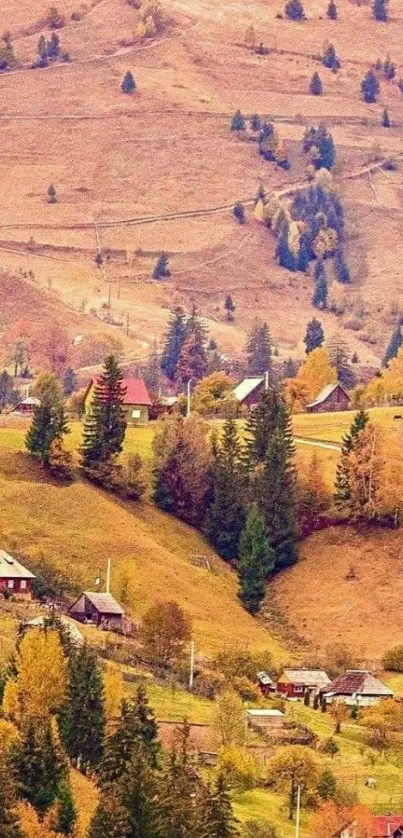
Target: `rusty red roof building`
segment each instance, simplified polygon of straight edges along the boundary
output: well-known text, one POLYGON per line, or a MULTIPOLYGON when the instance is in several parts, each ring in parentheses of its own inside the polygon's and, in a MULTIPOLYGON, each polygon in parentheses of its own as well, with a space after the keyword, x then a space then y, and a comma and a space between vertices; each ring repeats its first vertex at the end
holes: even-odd
POLYGON ((390 816, 374 816, 372 824, 372 838, 401 838, 403 835, 403 815, 392 815, 390 816))
POLYGON ((367 700, 386 698, 392 698, 394 694, 385 684, 368 671, 364 670, 347 670, 345 673, 337 677, 329 686, 326 690, 324 697, 326 700, 330 700, 340 698, 349 698, 359 701, 360 699, 367 700))

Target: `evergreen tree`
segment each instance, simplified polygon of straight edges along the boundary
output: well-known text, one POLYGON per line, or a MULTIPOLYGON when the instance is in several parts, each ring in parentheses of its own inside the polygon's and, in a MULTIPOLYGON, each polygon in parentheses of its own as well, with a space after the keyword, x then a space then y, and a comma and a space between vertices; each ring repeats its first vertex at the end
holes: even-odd
POLYGON ((147 756, 151 765, 156 766, 159 751, 158 736, 158 727, 154 713, 149 705, 147 692, 144 686, 139 685, 136 692, 134 707, 134 716, 137 735, 145 747, 147 756))
POLYGON ((177 367, 177 376, 182 384, 186 383, 191 379, 202 379, 207 373, 208 369, 207 344, 207 335, 205 326, 195 306, 194 307, 186 325, 185 339, 182 345, 177 367))
POLYGON ((127 71, 124 77, 121 85, 121 89, 123 93, 127 94, 131 94, 136 88, 136 83, 133 75, 131 71, 127 71))
POLYGON ((322 64, 327 68, 336 71, 341 67, 341 63, 337 56, 336 50, 333 44, 329 44, 326 49, 322 58, 322 64))
POLYGON ((225 422, 221 444, 214 447, 212 472, 213 482, 213 499, 207 513, 205 528, 206 536, 222 558, 231 561, 237 557, 239 541, 245 518, 244 506, 242 500, 244 481, 244 476, 241 458, 241 446, 235 420, 230 418, 225 422))
POLYGON ((331 20, 336 20, 338 15, 337 8, 335 1, 336 0, 330 0, 327 10, 327 17, 331 20))
POLYGON ((315 349, 321 347, 324 341, 324 333, 323 328, 320 322, 314 317, 307 325, 306 333, 304 339, 306 350, 306 354, 308 354, 315 349))
POLYGON ((38 56, 38 65, 36 66, 42 67, 46 67, 48 64, 48 46, 44 35, 41 35, 39 39, 37 48, 38 56))
POLYGON ((245 449, 243 457, 247 471, 251 475, 259 464, 264 462, 268 446, 276 429, 280 429, 283 433, 288 433, 289 425, 289 415, 287 406, 280 392, 273 387, 269 387, 262 395, 260 403, 256 407, 248 416, 245 425, 245 449))
POLYGON ((295 361, 290 357, 284 362, 283 367, 283 376, 286 378, 292 378, 296 375, 298 367, 295 361))
POLYGON ((335 271, 338 282, 342 284, 349 284, 351 280, 350 272, 347 264, 345 260, 342 246, 339 245, 336 249, 335 254, 335 259, 334 263, 335 267, 335 271))
POLYGON ((200 786, 200 779, 193 761, 189 752, 189 726, 185 722, 179 732, 179 740, 169 754, 162 771, 159 785, 158 804, 158 818, 156 834, 173 838, 189 838, 192 834, 198 819, 197 809, 195 805, 195 797, 200 786))
POLYGON ((14 762, 19 791, 19 795, 30 803, 37 811, 40 816, 44 815, 50 808, 58 797, 59 791, 67 775, 67 768, 66 763, 59 751, 49 721, 44 730, 30 721, 15 749, 14 762))
POLYGON ((43 387, 40 398, 40 404, 35 406, 30 427, 26 436, 26 447, 30 454, 39 457, 43 466, 48 468, 50 461, 52 445, 57 441, 61 441, 69 431, 67 420, 64 408, 60 386, 53 376, 49 381, 47 386, 43 387))
POLYGON ((373 7, 372 5, 373 17, 378 21, 383 22, 387 22, 388 18, 388 0, 373 0, 373 7))
POLYGON ((280 570, 295 563, 298 559, 296 521, 295 480, 293 461, 294 453, 290 420, 288 415, 286 428, 277 427, 271 437, 267 450, 263 469, 257 480, 257 496, 259 508, 264 518, 266 534, 274 556, 274 570, 280 570))
POLYGON ((249 374, 259 376, 272 371, 272 344, 270 332, 267 323, 256 319, 248 336, 246 346, 246 350, 249 374))
POLYGON ((53 204, 57 203, 57 194, 55 186, 52 184, 49 185, 47 193, 48 195, 48 203, 53 204))
POLYGON ((126 421, 123 403, 125 392, 123 385, 123 373, 115 356, 111 355, 106 358, 103 370, 101 375, 94 385, 94 393, 91 405, 85 419, 83 433, 83 442, 81 450, 82 463, 85 468, 91 468, 98 465, 111 462, 115 456, 122 452, 126 429, 126 421))
POLYGON ((16 788, 12 771, 5 755, 4 750, 0 750, 0 838, 23 838, 19 825, 17 809, 17 797, 16 788))
POLYGON ((367 72, 364 78, 361 83, 361 90, 363 98, 366 103, 375 103, 380 89, 379 83, 375 73, 371 67, 367 72))
POLYGON ((354 451, 357 439, 368 424, 369 417, 365 410, 360 410, 355 414, 354 419, 349 431, 343 438, 340 458, 336 468, 335 487, 335 504, 338 509, 343 510, 348 503, 351 497, 351 490, 349 476, 349 457, 354 451))
POLYGON ((301 0, 288 0, 285 6, 284 10, 287 17, 292 20, 303 20, 305 17, 304 8, 301 0))
POLYGON ((214 787, 209 796, 209 805, 207 806, 208 818, 208 838, 237 838, 238 832, 235 818, 234 817, 230 795, 223 775, 219 774, 214 787))
POLYGON ((72 794, 71 788, 68 782, 65 782, 59 789, 56 805, 54 831, 61 835, 70 836, 75 834, 75 826, 77 819, 77 813, 72 794))
POLYGON ((176 377, 177 369, 182 347, 186 337, 186 318, 182 308, 178 307, 172 311, 168 325, 164 343, 164 347, 161 358, 161 368, 169 380, 174 381, 176 377))
POLYGON ((70 396, 76 390, 77 386, 77 378, 74 371, 71 367, 68 367, 65 372, 63 378, 63 391, 65 396, 70 396))
POLYGON ((316 307, 321 309, 325 309, 327 305, 327 283, 324 265, 322 260, 318 260, 315 265, 314 274, 314 279, 315 283, 314 292, 312 300, 312 304, 316 307))
POLYGON ((69 662, 68 674, 69 674, 66 705, 61 718, 61 733, 66 750, 71 760, 83 770, 95 768, 100 761, 102 755, 105 721, 102 677, 96 654, 89 646, 85 645, 74 654, 69 662))
POLYGON ((243 115, 240 110, 237 110, 232 118, 231 125, 231 131, 241 131, 245 129, 245 119, 243 115))
POLYGON ((233 210, 233 214, 235 218, 240 224, 244 224, 245 222, 245 211, 243 203, 239 201, 235 203, 233 210))
POLYGON ((310 90, 311 94, 317 96, 322 95, 323 91, 323 87, 322 82, 319 75, 317 71, 315 71, 311 79, 310 84, 310 90))
POLYGON ((397 357, 399 351, 403 343, 403 335, 401 326, 400 322, 392 334, 387 348, 383 359, 382 366, 387 367, 389 363, 393 358, 397 357))
POLYGON ((158 782, 156 774, 150 764, 144 745, 137 743, 134 747, 127 771, 122 779, 121 786, 122 802, 128 814, 129 824, 129 829, 127 833, 127 838, 156 838, 157 834, 159 809, 158 804, 158 782))
POLYGON ((337 372, 338 381, 346 388, 352 388, 355 383, 355 375, 349 363, 349 359, 347 346, 344 340, 339 335, 335 335, 329 342, 328 349, 328 356, 330 364, 337 372))
POLYGON ((52 34, 50 39, 47 44, 47 54, 49 59, 52 60, 56 59, 60 57, 60 40, 58 34, 54 31, 52 34))
POLYGON ((231 295, 232 294, 227 294, 225 301, 224 306, 226 313, 226 319, 231 323, 234 319, 234 315, 236 308, 236 306, 231 295))
POLYGON ((153 278, 157 280, 170 277, 171 275, 169 268, 169 259, 168 254, 163 250, 158 258, 152 274, 153 278))
POLYGON ((128 838, 130 826, 129 814, 121 801, 118 790, 111 788, 108 792, 108 794, 101 797, 89 828, 88 838, 128 838))
POLYGON ((292 271, 296 271, 296 261, 294 255, 290 249, 288 237, 289 235, 289 226, 287 222, 281 223, 281 225, 276 245, 275 256, 280 266, 292 271))
MULTIPOLYGON (((305 154, 311 153, 312 162, 316 169, 325 168, 331 169, 335 163, 336 155, 335 145, 332 137, 325 124, 321 123, 317 128, 311 127, 306 130, 303 141, 303 150, 305 154)), ((323 61, 328 54, 326 53, 323 61)), ((334 55, 332 61, 334 64, 334 55)), ((316 195, 316 201, 318 196, 316 195)), ((315 195, 315 193, 310 194, 315 195)))
POLYGON ((388 110, 385 108, 383 112, 382 121, 382 126, 385 128, 389 128, 391 125, 390 119, 389 117, 388 110))
POLYGON ((264 598, 265 592, 265 580, 274 567, 274 554, 265 534, 264 521, 256 506, 252 505, 249 511, 245 527, 240 538, 238 571, 239 585, 239 591, 238 595, 247 610, 252 614, 257 613, 264 598))

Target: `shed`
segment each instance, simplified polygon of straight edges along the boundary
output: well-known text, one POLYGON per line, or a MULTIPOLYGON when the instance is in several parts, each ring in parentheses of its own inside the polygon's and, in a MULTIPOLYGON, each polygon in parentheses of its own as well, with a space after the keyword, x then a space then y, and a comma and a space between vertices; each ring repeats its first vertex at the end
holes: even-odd
POLYGON ((323 693, 323 699, 326 704, 330 704, 335 701, 342 701, 348 705, 371 706, 378 703, 382 700, 388 698, 393 698, 394 694, 392 690, 376 677, 367 670, 347 670, 345 673, 336 678, 327 688, 323 693))
POLYGON ((0 594, 6 595, 13 595, 29 600, 32 596, 32 581, 37 577, 4 550, 0 550, 0 594))
POLYGON ((297 669, 288 668, 283 670, 277 681, 277 691, 281 694, 288 698, 294 698, 303 699, 306 692, 314 696, 329 688, 331 681, 327 673, 323 670, 301 668, 297 669))
POLYGON ((340 383, 339 381, 335 383, 326 385, 320 392, 314 401, 307 405, 306 412, 315 413, 320 413, 336 411, 345 411, 349 409, 351 400, 349 395, 340 383))
POLYGON ((233 390, 233 396, 240 405, 246 405, 249 409, 253 409, 260 402, 262 393, 267 386, 266 377, 264 376, 243 379, 233 390))
POLYGON ((273 692, 275 692, 276 688, 275 684, 268 674, 264 671, 262 671, 257 673, 257 678, 260 690, 263 695, 267 695, 273 692))
POLYGON ((90 592, 86 591, 70 606, 69 613, 72 617, 81 622, 94 622, 98 626, 116 628, 121 629, 123 626, 124 611, 111 594, 107 593, 90 592))
POLYGON ((279 728, 283 726, 284 720, 284 713, 277 709, 251 709, 246 711, 247 721, 249 727, 267 730, 268 729, 279 728))
MULTIPOLYGON (((122 379, 122 388, 124 392, 123 401, 123 405, 127 423, 132 425, 139 424, 144 424, 148 422, 150 409, 152 405, 151 399, 144 381, 142 378, 128 378, 122 379)), ((84 398, 85 413, 90 412, 97 380, 92 379, 88 386, 84 398)))

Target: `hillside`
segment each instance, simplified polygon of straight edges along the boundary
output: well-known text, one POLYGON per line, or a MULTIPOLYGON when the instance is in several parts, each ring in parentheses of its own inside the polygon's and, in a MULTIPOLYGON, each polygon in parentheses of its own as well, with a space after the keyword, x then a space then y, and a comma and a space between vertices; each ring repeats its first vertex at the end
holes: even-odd
POLYGON ((127 610, 134 618, 139 617, 153 601, 170 597, 176 599, 192 616, 197 649, 200 654, 210 654, 227 645, 271 650, 279 660, 283 655, 280 645, 260 624, 246 613, 236 599, 237 578, 214 553, 196 532, 146 502, 139 504, 120 503, 87 483, 78 481, 67 487, 60 487, 45 479, 40 469, 28 461, 23 451, 24 431, 0 429, 0 487, 2 500, 0 512, 0 530, 3 546, 28 560, 30 556, 59 570, 78 589, 92 589, 97 576, 105 576, 107 559, 112 558, 112 592, 117 598, 125 601, 127 610))
POLYGON ((347 215, 347 253, 353 279, 343 316, 321 315, 328 336, 340 326, 362 362, 377 363, 399 309, 403 289, 394 254, 401 244, 401 171, 366 173, 367 160, 402 152, 403 101, 397 85, 403 15, 398 0, 390 0, 390 23, 380 26, 371 17, 369 5, 339 0, 337 22, 325 18, 326 0, 305 1, 306 21, 298 24, 281 18, 283 2, 257 0, 242 7, 224 0, 219 9, 209 0, 188 5, 184 0, 163 0, 166 24, 160 36, 144 41, 136 33, 140 14, 123 0, 94 0, 72 19, 80 4, 69 0, 58 0, 58 9, 66 15, 66 25, 59 31, 63 49, 69 50, 71 62, 31 71, 39 35, 46 30, 41 2, 7 0, 0 11, 0 30, 10 30, 19 68, 0 76, 2 155, 0 169, 6 201, 0 225, 1 264, 11 271, 33 269, 40 289, 50 285, 66 305, 100 313, 111 285, 113 313, 123 319, 129 314, 134 336, 161 337, 170 304, 196 300, 213 333, 226 351, 240 351, 253 315, 265 313, 281 355, 301 354, 304 328, 312 313, 312 277, 277 267, 272 236, 255 221, 249 208, 245 227, 236 226, 230 211, 235 201, 253 199, 261 176, 267 193, 304 181, 305 163, 300 144, 306 126, 325 118, 337 144, 337 180, 347 215), (292 164, 288 173, 259 158, 255 145, 233 135, 229 129, 230 117, 238 107, 246 114, 257 112, 275 121, 292 164), (372 62, 389 54, 397 69, 393 81, 382 80, 378 103, 368 106, 360 99, 359 83, 372 62), (167 283, 149 282, 154 262, 162 248, 169 252, 172 277, 167 283), (342 63, 337 75, 317 64, 325 42, 333 42, 342 63), (251 23, 271 53, 260 56, 244 48, 244 34, 251 23), (223 300, 230 291, 238 307, 235 325, 223 324, 223 300), (138 91, 131 97, 122 95, 119 85, 127 68, 134 72, 138 91), (95 225, 109 259, 105 276, 93 263, 98 243, 95 225), (324 96, 312 97, 307 90, 314 69, 319 69, 324 85, 324 96), (387 105, 393 124, 387 131, 381 126, 382 109, 387 105), (57 190, 57 204, 47 204, 46 190, 53 181, 57 190), (351 180, 350 174, 363 170, 362 178, 351 180))

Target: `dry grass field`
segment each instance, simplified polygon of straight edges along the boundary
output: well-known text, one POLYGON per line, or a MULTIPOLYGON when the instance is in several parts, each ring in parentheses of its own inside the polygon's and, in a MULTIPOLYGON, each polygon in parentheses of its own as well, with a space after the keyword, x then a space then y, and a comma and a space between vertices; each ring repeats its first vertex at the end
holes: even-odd
MULTIPOLYGON (((218 6, 210 0, 162 0, 169 24, 162 36, 142 42, 135 33, 139 14, 123 0, 90 0, 80 20, 70 18, 80 5, 79 0, 59 0, 57 6, 66 16, 66 25, 60 31, 62 45, 72 59, 41 70, 29 70, 44 23, 44 4, 38 0, 4 0, 0 10, 0 31, 10 30, 20 68, 0 76, 0 129, 3 149, 0 170, 5 199, 0 224, 0 264, 12 272, 33 270, 36 288, 47 299, 49 284, 60 305, 78 309, 91 328, 90 308, 101 314, 109 286, 95 264, 95 222, 99 223, 103 247, 111 253, 106 277, 111 284, 113 313, 124 318, 129 312, 132 328, 128 349, 145 353, 148 343, 161 335, 171 303, 197 301, 213 332, 226 350, 239 351, 254 314, 266 316, 282 355, 300 354, 305 324, 312 315, 312 278, 289 273, 275 264, 273 238, 249 215, 244 228, 234 223, 229 209, 237 199, 252 199, 261 176, 267 192, 304 180, 305 167, 300 142, 306 126, 324 118, 334 134, 338 153, 338 180, 347 212, 348 253, 353 279, 342 327, 360 310, 359 331, 345 330, 350 347, 363 361, 373 363, 380 357, 391 328, 392 315, 403 301, 403 282, 394 255, 401 245, 401 170, 354 181, 345 178, 374 156, 373 146, 386 155, 402 152, 403 99, 398 88, 403 11, 398 0, 391 0, 391 21, 386 25, 374 23, 368 5, 339 0, 337 22, 326 19, 326 0, 305 0, 307 20, 301 24, 277 18, 283 7, 281 0, 256 0, 245 5, 225 0, 218 6), (275 119, 293 165, 287 173, 261 160, 253 143, 244 142, 229 131, 230 116, 238 106, 246 113, 258 112, 275 119), (397 66, 396 79, 382 82, 378 104, 369 106, 360 101, 359 84, 370 63, 389 54, 397 66), (307 88, 325 41, 335 44, 343 66, 336 75, 319 66, 325 95, 313 98, 307 88), (149 281, 153 265, 162 248, 169 252, 172 277, 166 284, 149 281), (251 23, 271 51, 268 56, 257 56, 243 46, 245 30, 251 23), (231 327, 223 322, 223 299, 230 290, 237 304, 237 320, 231 327), (119 85, 127 68, 136 76, 137 92, 131 97, 122 95, 119 85), (380 126, 383 106, 388 105, 393 127, 387 131, 380 126), (49 206, 45 194, 51 181, 57 187, 58 203, 49 206), (362 342, 369 329, 374 343, 362 342), (200 215, 170 218, 198 210, 200 215), (30 237, 36 243, 26 250, 30 237)), ((322 316, 328 336, 341 324, 333 314, 322 316)), ((40 317, 40 302, 30 309, 32 318, 40 317)))

